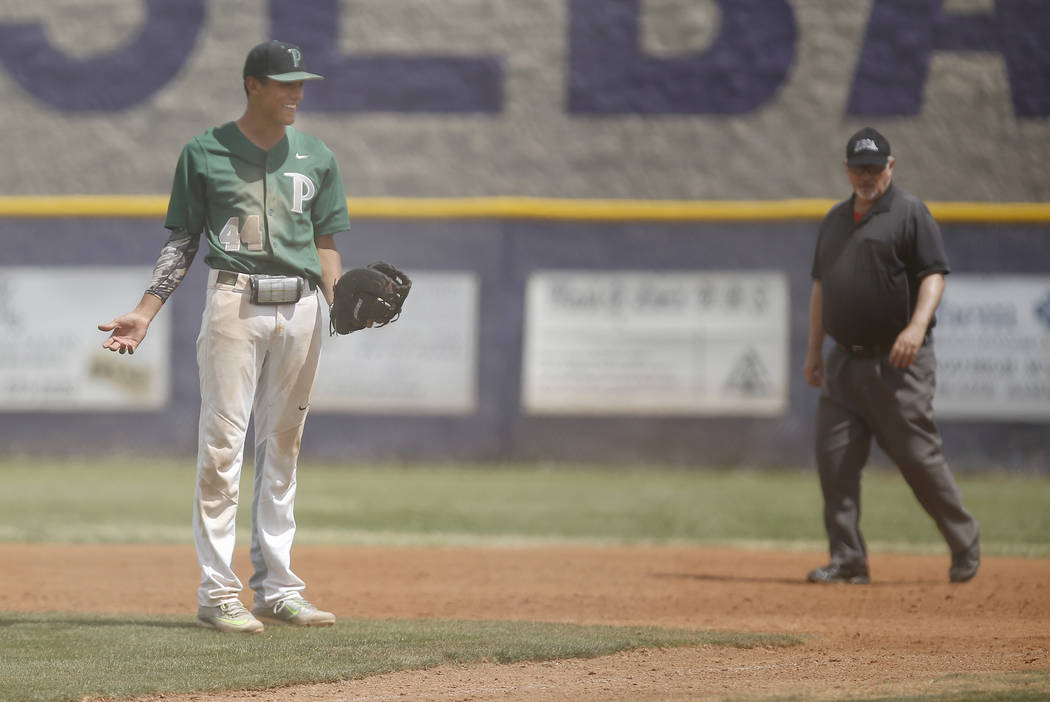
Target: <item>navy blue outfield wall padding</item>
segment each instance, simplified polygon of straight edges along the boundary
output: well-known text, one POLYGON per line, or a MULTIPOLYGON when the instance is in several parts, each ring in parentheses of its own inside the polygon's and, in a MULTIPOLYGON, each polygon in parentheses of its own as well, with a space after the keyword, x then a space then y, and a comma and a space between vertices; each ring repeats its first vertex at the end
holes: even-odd
MULTIPOLYGON (((810 221, 750 222, 575 222, 517 219, 420 220, 362 219, 338 241, 347 268, 385 258, 410 271, 474 271, 481 285, 478 331, 478 411, 464 416, 313 413, 307 422, 302 459, 441 461, 575 461, 621 464, 660 464, 795 467, 812 465, 812 423, 818 392, 804 383, 801 370, 806 347, 810 265, 817 223, 810 221), (779 417, 558 417, 525 415, 520 399, 525 284, 531 271, 552 269, 684 271, 782 270, 788 279, 791 314, 788 409, 779 417)), ((114 452, 150 455, 191 455, 195 450, 199 406, 195 344, 204 294, 205 265, 199 259, 166 307, 172 323, 171 403, 158 412, 3 412, 0 416, 0 441, 6 455, 103 455, 114 452)), ((4 266, 151 266, 166 236, 155 218, 11 219, 0 219, 4 266)), ((1050 433, 1044 423, 941 421, 946 454, 956 470, 973 471, 1002 467, 1021 472, 1050 472, 1050 433)), ((1046 274, 1050 260, 1050 225, 947 224, 942 227, 955 273, 1046 274)), ((83 320, 91 327, 105 320, 83 320)))

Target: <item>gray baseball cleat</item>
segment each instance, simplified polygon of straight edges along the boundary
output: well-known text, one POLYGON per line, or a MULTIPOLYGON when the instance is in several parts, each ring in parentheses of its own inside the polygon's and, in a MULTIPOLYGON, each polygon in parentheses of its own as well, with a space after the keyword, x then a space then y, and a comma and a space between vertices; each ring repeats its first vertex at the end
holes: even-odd
POLYGON ((225 633, 246 633, 250 634, 259 633, 264 630, 264 625, 250 613, 240 601, 235 600, 215 606, 200 606, 197 615, 197 625, 207 628, 212 628, 225 633))
POLYGON ((278 602, 271 606, 254 607, 253 614, 257 617, 268 622, 298 626, 332 626, 336 620, 335 615, 329 612, 322 611, 299 595, 294 595, 278 602))

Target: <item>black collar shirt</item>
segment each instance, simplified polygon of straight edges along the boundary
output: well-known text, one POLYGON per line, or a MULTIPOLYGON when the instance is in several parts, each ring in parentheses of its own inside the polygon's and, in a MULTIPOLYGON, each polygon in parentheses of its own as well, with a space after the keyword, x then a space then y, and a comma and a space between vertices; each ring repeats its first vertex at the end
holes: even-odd
POLYGON ((833 207, 822 221, 812 269, 812 278, 822 284, 824 329, 835 341, 848 346, 891 346, 899 333, 907 326, 915 306, 920 282, 925 276, 935 273, 948 274, 950 270, 939 227, 926 206, 917 198, 891 184, 889 188, 860 221, 854 223, 853 196, 833 207))

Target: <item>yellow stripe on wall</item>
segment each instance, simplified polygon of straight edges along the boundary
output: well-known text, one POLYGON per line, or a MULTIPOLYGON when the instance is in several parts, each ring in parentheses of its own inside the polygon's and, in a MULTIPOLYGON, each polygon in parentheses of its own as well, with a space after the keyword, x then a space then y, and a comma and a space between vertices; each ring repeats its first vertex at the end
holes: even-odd
MULTIPOLYGON (((795 199, 752 201, 722 201, 578 199, 526 197, 478 197, 474 198, 348 198, 348 208, 353 218, 408 219, 465 219, 470 218, 615 221, 743 221, 820 220, 836 200, 827 199, 795 199)), ((0 197, 0 217, 23 218, 127 217, 160 218, 166 214, 168 196, 6 196, 0 197)), ((1050 223, 1050 203, 1016 202, 1012 203, 930 202, 929 207, 935 218, 942 222, 1029 223, 1050 223)))
POLYGON ((52 217, 63 218, 86 217, 148 217, 165 216, 168 198, 164 196, 75 196, 0 196, 0 217, 24 217, 29 218, 52 217))
POLYGON ((569 199, 522 197, 489 197, 485 198, 365 198, 348 200, 351 216, 363 217, 456 219, 461 218, 492 218, 623 221, 641 220, 660 221, 809 219, 821 217, 834 202, 830 200, 724 201, 569 199))

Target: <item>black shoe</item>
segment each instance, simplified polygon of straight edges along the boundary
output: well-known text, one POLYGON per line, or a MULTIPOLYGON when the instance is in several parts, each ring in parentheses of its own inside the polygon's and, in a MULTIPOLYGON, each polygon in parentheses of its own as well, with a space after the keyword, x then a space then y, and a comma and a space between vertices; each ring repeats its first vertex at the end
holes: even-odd
POLYGON ((832 563, 826 566, 811 571, 807 577, 808 582, 827 584, 843 583, 850 584, 870 584, 870 577, 866 565, 848 565, 832 563))
POLYGON ((951 583, 963 583, 972 579, 977 573, 980 563, 980 557, 979 536, 968 548, 956 553, 952 554, 951 566, 949 570, 949 578, 951 583))

